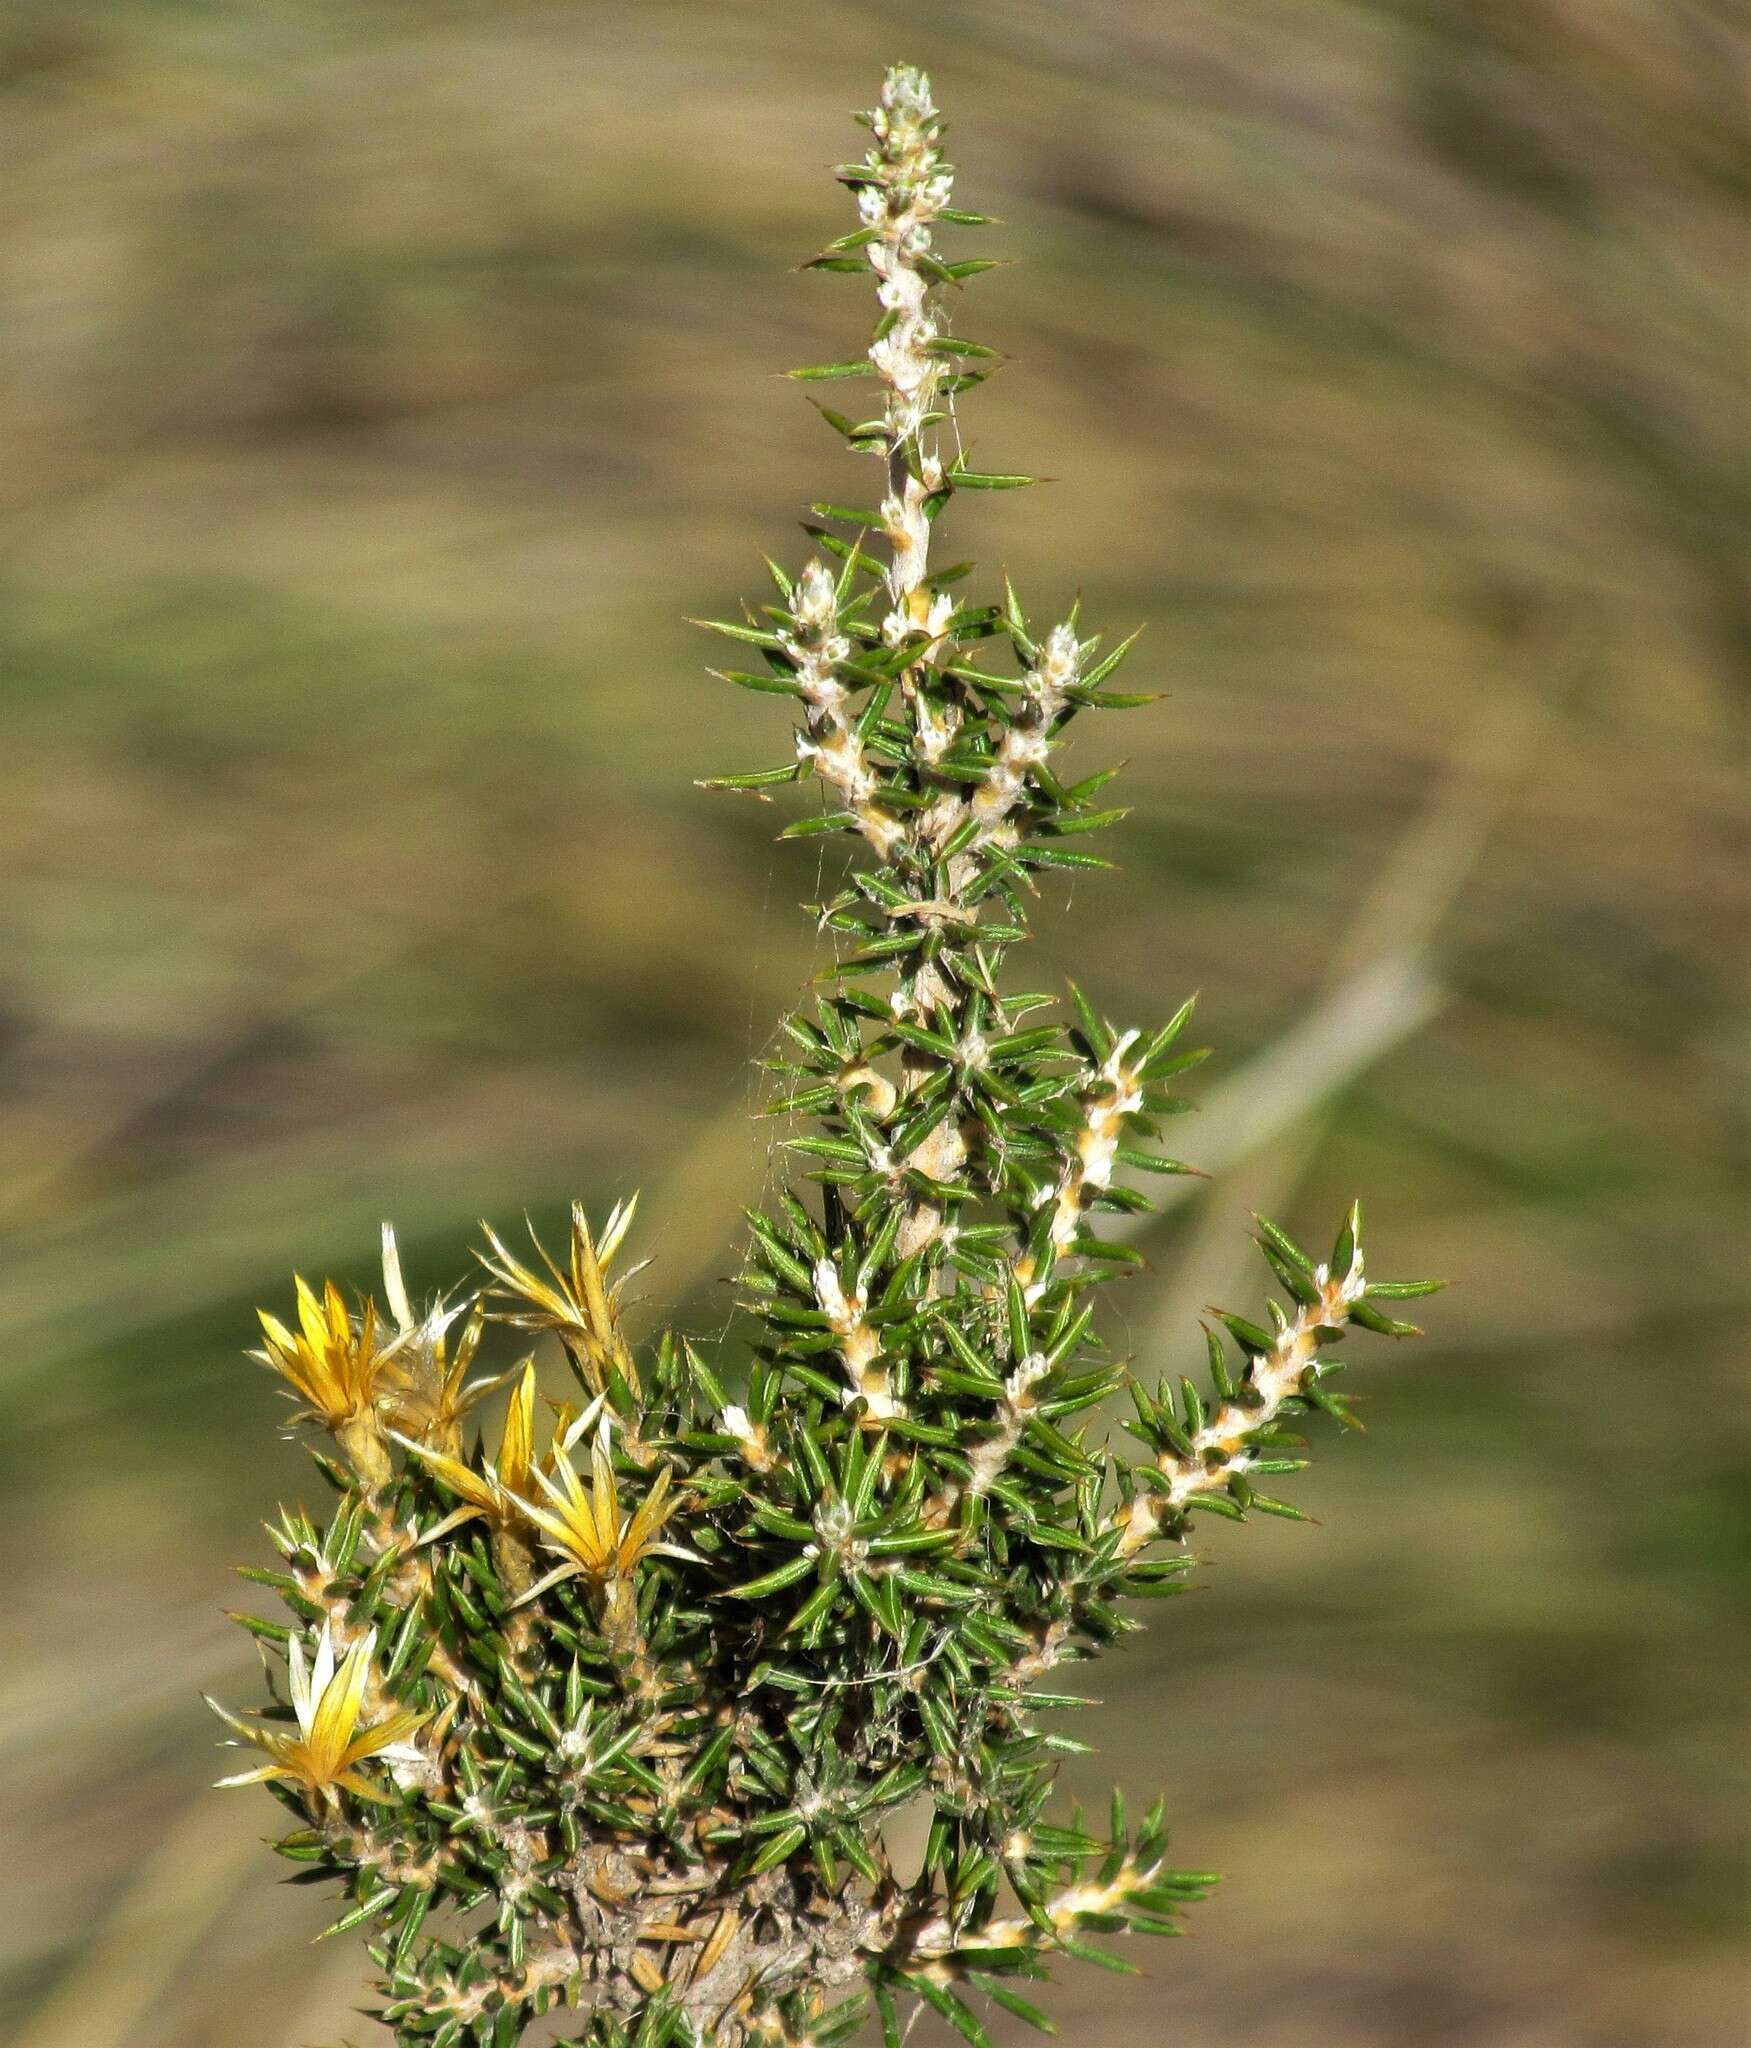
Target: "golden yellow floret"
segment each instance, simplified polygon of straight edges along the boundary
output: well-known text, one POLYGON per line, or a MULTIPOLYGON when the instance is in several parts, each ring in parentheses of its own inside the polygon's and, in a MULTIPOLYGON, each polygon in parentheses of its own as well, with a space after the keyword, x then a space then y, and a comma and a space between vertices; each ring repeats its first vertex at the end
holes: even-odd
POLYGON ((209 1697, 208 1704, 249 1744, 267 1753, 267 1763, 217 1781, 224 1788, 280 1779, 295 1784, 312 1798, 334 1806, 341 1790, 371 1802, 386 1803, 392 1798, 363 1775, 358 1767, 368 1761, 417 1764, 423 1761, 409 1739, 430 1719, 428 1714, 399 1709, 363 1730, 357 1727, 369 1680, 376 1637, 375 1629, 356 1640, 337 1663, 330 1625, 325 1623, 316 1647, 313 1666, 307 1668, 302 1644, 295 1636, 290 1643, 288 1677, 297 1730, 241 1720, 209 1697))
POLYGON ((533 1588, 527 1598, 568 1577, 582 1576, 595 1591, 611 1593, 628 1586, 641 1559, 654 1552, 685 1557, 691 1553, 655 1540, 680 1503, 670 1496, 670 1471, 664 1466, 643 1502, 630 1514, 624 1514, 604 1424, 591 1447, 591 1484, 587 1490, 563 1447, 552 1458, 553 1474, 536 1467, 533 1476, 551 1504, 546 1508, 524 1499, 523 1510, 563 1562, 533 1588))
POLYGON ((295 1276, 299 1329, 295 1333, 268 1311, 257 1311, 267 1344, 251 1355, 281 1375, 306 1405, 303 1414, 320 1422, 334 1434, 362 1479, 374 1486, 384 1482, 390 1471, 379 1419, 379 1407, 407 1385, 396 1342, 382 1343, 375 1304, 367 1300, 356 1322, 334 1282, 327 1282, 320 1300, 302 1276, 295 1276))

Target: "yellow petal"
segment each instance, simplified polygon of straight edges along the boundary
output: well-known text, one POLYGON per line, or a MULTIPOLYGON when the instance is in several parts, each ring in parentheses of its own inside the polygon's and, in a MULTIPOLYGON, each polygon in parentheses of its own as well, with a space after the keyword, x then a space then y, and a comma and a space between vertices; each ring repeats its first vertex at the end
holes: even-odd
POLYGON ((504 1423, 496 1469, 501 1483, 514 1494, 526 1490, 533 1461, 533 1431, 536 1377, 534 1365, 532 1360, 525 1362, 521 1377, 511 1397, 504 1423))
POLYGON ((477 1302, 457 1341, 456 1376, 459 1381, 469 1368, 482 1340, 485 1324, 484 1314, 477 1302))
POLYGON ((619 1500, 617 1483, 606 1441, 606 1433, 601 1432, 592 1446, 593 1516, 604 1540, 612 1540, 619 1527, 619 1500))
POLYGON ((520 1607, 535 1599, 555 1585, 579 1574, 583 1568, 574 1561, 561 1564, 533 1585, 512 1604, 520 1607))
POLYGON ((453 1530, 483 1516, 486 1511, 473 1505, 465 1505, 453 1511, 419 1536, 418 1545, 422 1547, 436 1541, 453 1530))
POLYGON ((257 1310, 258 1317, 271 1346, 277 1351, 290 1355, 296 1355, 297 1343, 291 1333, 277 1317, 265 1310, 257 1310))
POLYGON ((562 1454, 557 1454, 550 1459, 548 1468, 534 1467, 531 1476, 562 1516, 569 1516, 581 1502, 576 1476, 562 1454))
POLYGON ((646 1498, 632 1518, 621 1546, 622 1556, 629 1562, 636 1561, 679 1504, 668 1499, 671 1474, 668 1467, 664 1466, 646 1498))
POLYGON ((248 1771, 226 1776, 214 1782, 215 1788, 224 1789, 288 1778, 294 1775, 278 1764, 271 1763, 248 1771))
POLYGON ((448 1488, 477 1512, 490 1513, 497 1508, 500 1490, 488 1479, 457 1459, 423 1445, 398 1431, 390 1431, 391 1436, 413 1455, 418 1457, 448 1488))
POLYGON ((379 1804, 395 1804, 395 1796, 374 1785, 356 1771, 348 1770, 337 1775, 331 1782, 336 1786, 367 1802, 379 1804))
POLYGON ((266 1311, 257 1311, 269 1344, 266 1350, 255 1355, 277 1372, 314 1408, 324 1407, 323 1389, 313 1377, 307 1365, 307 1351, 286 1327, 266 1311))
POLYGON ((390 1368, 390 1353, 377 1351, 377 1318, 375 1302, 367 1301, 362 1314, 360 1332, 355 1342, 344 1304, 335 1290, 332 1300, 339 1310, 341 1325, 335 1341, 338 1354, 343 1360, 356 1405, 363 1406, 374 1396, 376 1380, 392 1371, 395 1378, 405 1380, 406 1376, 399 1367, 390 1368))
POLYGON ((582 1204, 574 1203, 572 1211, 572 1282, 579 1299, 586 1305, 593 1332, 604 1339, 610 1329, 610 1313, 601 1268, 582 1204))
POLYGON ((599 1259, 604 1268, 611 1263, 635 1216, 640 1196, 635 1192, 628 1200, 616 1206, 610 1215, 598 1252, 599 1259))
POLYGON ((308 1740, 312 1757, 324 1761, 337 1758, 344 1752, 354 1733, 370 1674, 369 1660, 375 1643, 375 1630, 353 1643, 336 1673, 317 1703, 308 1740))
POLYGON ((300 1325, 306 1343, 314 1353, 321 1354, 326 1347, 327 1327, 319 1301, 302 1275, 294 1275, 300 1325))
POLYGON ((430 1717, 425 1713, 398 1709, 385 1719, 354 1735, 339 1759, 338 1768, 343 1770, 393 1745, 403 1742, 425 1725, 430 1717))
MULTIPOLYGON (((528 1500, 519 1498, 517 1502, 531 1523, 550 1539, 552 1545, 563 1550, 569 1555, 575 1551, 575 1536, 570 1520, 556 1515, 528 1500)), ((538 1478, 545 1476, 537 1473, 538 1478)))
POLYGON ((256 1741, 259 1731, 254 1724, 246 1722, 209 1695, 202 1695, 208 1707, 234 1730, 252 1742, 256 1741))
POLYGON ((562 1322, 569 1325, 577 1322, 577 1308, 509 1253, 490 1226, 483 1223, 482 1228, 498 1262, 483 1257, 482 1262, 502 1285, 532 1301, 562 1322))

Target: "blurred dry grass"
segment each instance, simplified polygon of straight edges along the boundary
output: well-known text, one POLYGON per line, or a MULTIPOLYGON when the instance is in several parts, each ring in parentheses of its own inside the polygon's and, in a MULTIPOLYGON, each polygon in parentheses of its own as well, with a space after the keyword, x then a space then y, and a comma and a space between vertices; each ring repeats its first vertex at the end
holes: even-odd
POLYGON ((376 1219, 394 1214, 430 1279, 458 1271, 472 1217, 646 1186, 655 1300, 717 1330, 738 1208, 766 1171, 745 1062, 810 968, 808 860, 691 778, 770 757, 777 723, 708 684, 682 615, 729 603, 805 501, 857 477, 774 368, 841 353, 864 315, 855 289, 787 273, 839 220, 826 165, 890 55, 927 62, 956 121, 966 193, 1010 223, 964 323, 1018 357, 971 416, 982 451, 1063 481, 966 516, 957 537, 1049 609, 1080 581, 1100 622, 1150 621, 1144 665, 1170 699, 1132 723, 1126 875, 1084 886, 1041 938, 1042 974, 1073 961, 1110 1009, 1147 1018, 1198 984, 1232 1083, 1208 1121, 1227 1174, 1161 1227, 1123 1307, 1145 1363, 1171 1355, 1159 1319, 1239 1286, 1229 1214, 1266 1193, 1299 1226, 1368 1191, 1381 1262, 1453 1273, 1427 1346, 1374 1367, 1370 1441, 1323 1448, 1303 1492, 1321 1527, 1227 1532, 1207 1585, 1104 1674, 1097 1769, 1167 1790, 1184 1855, 1232 1878, 1141 1985, 1073 1979, 1058 2000, 1068 2038, 1296 2048, 1716 2048, 1743 2017, 1743 1205, 1738 1173, 1744 496, 1744 19, 1688 0, 1335 0, 573 5, 15 0, 0 21, 0 285, 14 373, 0 390, 4 803, 0 813, 0 1397, 10 1565, 3 1583, 4 2012, 34 2048, 299 2048, 345 2032, 356 1957, 309 1949, 318 1903, 274 1889, 264 1809, 214 1799, 199 1683, 248 1692, 249 1652, 215 1615, 257 1517, 306 1481, 239 1346, 294 1264, 364 1279, 376 1219), (1312 1016, 1372 988, 1368 1056, 1334 1064, 1312 1016))

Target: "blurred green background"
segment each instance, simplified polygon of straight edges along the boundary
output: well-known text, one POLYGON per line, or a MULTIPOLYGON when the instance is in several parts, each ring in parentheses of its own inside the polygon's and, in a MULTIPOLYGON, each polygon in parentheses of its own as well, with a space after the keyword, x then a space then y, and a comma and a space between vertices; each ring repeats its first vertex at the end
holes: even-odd
POLYGON ((0 306, 9 340, 0 507, 0 1302, 5 1522, 0 2026, 31 2048, 280 2048, 369 2039, 353 1941, 312 1949, 323 1899, 277 1888, 266 1802, 205 1791, 219 1758, 197 1688, 254 1696, 250 1647, 219 1615, 274 1503, 313 1483, 243 1345, 296 1267, 368 1282, 378 1218, 397 1218, 420 1287, 461 1273, 473 1221, 645 1189, 646 1311, 721 1331, 739 1216, 769 1171, 750 1061, 812 969, 816 853, 770 844, 781 812, 693 790, 694 777, 781 757, 781 714, 709 682, 685 613, 722 613, 815 496, 848 496, 865 476, 775 370, 847 354, 868 323, 860 287, 791 270, 850 218, 827 176, 890 57, 926 63, 955 126, 964 200, 1006 219, 959 324, 1017 359, 964 414, 983 458, 1060 479, 1021 498, 959 502, 952 551, 1010 568, 1033 611, 1150 627, 1130 674, 1167 698, 1100 737, 1132 750, 1122 866, 1043 918, 1038 973, 1075 969, 1111 1013, 1146 1023, 1198 986, 1216 1062, 1184 1147, 1220 1172, 1145 1239, 1151 1270, 1115 1300, 1117 1338, 1150 1370, 1195 1359, 1200 1305, 1251 1297, 1242 1221, 1253 1205, 1312 1235, 1365 1192, 1378 1268, 1451 1274, 1421 1347, 1369 1352, 1369 1438, 1322 1444, 1297 1496, 1320 1524, 1218 1530, 1199 1589, 1101 1670, 1086 1787, 1166 1791, 1183 1860, 1230 1874, 1187 1943, 1138 1953, 1145 1978, 1067 1977, 1054 2004, 1070 2040, 1268 2048, 1725 2048, 1745 2020, 1743 1204, 1738 1172, 1744 496, 1744 14, 1684 0, 933 0, 525 5, 513 0, 12 0, 0 16, 0 306))

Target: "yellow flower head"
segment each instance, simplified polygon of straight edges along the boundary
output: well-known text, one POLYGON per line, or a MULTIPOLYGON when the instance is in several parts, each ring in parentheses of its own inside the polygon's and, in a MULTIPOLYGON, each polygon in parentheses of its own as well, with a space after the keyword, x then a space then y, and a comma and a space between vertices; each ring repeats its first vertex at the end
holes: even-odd
POLYGON ((547 1509, 525 1500, 522 1508, 563 1562, 536 1586, 526 1598, 568 1577, 581 1576, 597 1591, 628 1585, 641 1559, 654 1552, 684 1557, 691 1553, 655 1540, 680 1503, 669 1496, 670 1471, 664 1466, 643 1502, 629 1515, 623 1513, 604 1422, 591 1447, 591 1484, 587 1491, 564 1448, 556 1448, 552 1458, 553 1475, 537 1467, 533 1476, 551 1504, 547 1509))
POLYGON ((618 1369, 632 1392, 639 1393, 639 1378, 622 1328, 619 1295, 631 1271, 610 1286, 606 1272, 625 1237, 636 1209, 636 1198, 615 1207, 597 1245, 581 1204, 573 1205, 568 1264, 563 1270, 530 1232, 550 1280, 512 1256, 490 1226, 482 1224, 492 1255, 480 1254, 481 1262, 513 1305, 501 1313, 501 1319, 521 1329, 557 1333, 593 1393, 602 1393, 612 1372, 618 1369))
POLYGON ((258 1311, 267 1344, 251 1355, 280 1374, 307 1405, 303 1413, 320 1422, 336 1436, 362 1476, 375 1485, 388 1477, 388 1461, 382 1445, 377 1412, 380 1403, 407 1385, 395 1343, 380 1343, 376 1305, 368 1300, 356 1323, 334 1282, 327 1282, 320 1300, 301 1276, 296 1277, 299 1328, 296 1335, 268 1311, 258 1311))
POLYGON ((386 1803, 390 1797, 362 1775, 358 1767, 369 1759, 406 1764, 423 1762, 409 1738, 430 1719, 426 1714, 399 1709, 362 1731, 357 1725, 370 1676, 376 1634, 374 1630, 356 1640, 337 1665, 330 1626, 325 1622, 311 1667, 306 1666, 302 1643, 294 1636, 289 1647, 289 1683, 297 1730, 242 1720, 209 1698, 208 1705, 250 1744, 266 1752, 269 1762, 219 1781, 225 1787, 275 1780, 286 1780, 333 1806, 341 1789, 365 1800, 386 1803))

